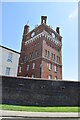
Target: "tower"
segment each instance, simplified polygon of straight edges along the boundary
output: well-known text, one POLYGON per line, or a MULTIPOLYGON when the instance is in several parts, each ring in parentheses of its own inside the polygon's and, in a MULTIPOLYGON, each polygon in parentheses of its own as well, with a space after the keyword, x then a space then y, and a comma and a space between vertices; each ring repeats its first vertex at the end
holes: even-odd
POLYGON ((35 28, 31 31, 29 33, 29 25, 25 25, 24 28, 22 43, 21 49, 21 53, 19 61, 18 72, 18 76, 30 77, 51 79, 55 80, 60 79, 62 79, 62 56, 61 52, 62 46, 62 36, 61 38, 59 27, 56 28, 56 31, 54 31, 51 27, 46 24, 47 20, 47 16, 41 16, 41 24, 35 28))

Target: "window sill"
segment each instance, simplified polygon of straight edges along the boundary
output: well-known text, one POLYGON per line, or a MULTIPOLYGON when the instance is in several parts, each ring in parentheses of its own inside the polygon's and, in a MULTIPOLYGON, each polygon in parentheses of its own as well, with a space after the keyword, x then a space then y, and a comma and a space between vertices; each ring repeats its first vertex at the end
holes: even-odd
POLYGON ((12 62, 12 61, 8 59, 7 62, 12 62))

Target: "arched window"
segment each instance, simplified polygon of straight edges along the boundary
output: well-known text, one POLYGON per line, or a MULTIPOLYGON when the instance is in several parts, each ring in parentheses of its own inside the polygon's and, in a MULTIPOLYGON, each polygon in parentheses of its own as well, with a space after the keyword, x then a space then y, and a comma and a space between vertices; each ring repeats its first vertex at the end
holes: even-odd
POLYGON ((51 79, 51 75, 49 73, 49 81, 51 79))
POLYGON ((49 70, 53 69, 52 68, 52 66, 50 62, 49 64, 49 70))
POLYGON ((55 64, 55 72, 57 72, 57 66, 55 64))
POLYGON ((35 69, 35 63, 33 63, 32 69, 35 69))
POLYGON ((57 80, 57 76, 55 76, 55 80, 57 80))

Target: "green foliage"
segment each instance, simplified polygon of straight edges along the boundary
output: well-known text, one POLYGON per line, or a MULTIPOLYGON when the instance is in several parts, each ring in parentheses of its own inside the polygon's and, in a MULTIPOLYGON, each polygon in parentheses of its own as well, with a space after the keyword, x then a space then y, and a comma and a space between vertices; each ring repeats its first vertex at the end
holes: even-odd
POLYGON ((4 104, 0 105, 0 110, 2 107, 3 110, 7 110, 20 111, 34 112, 80 112, 80 107, 44 107, 30 106, 25 106, 11 105, 4 104))

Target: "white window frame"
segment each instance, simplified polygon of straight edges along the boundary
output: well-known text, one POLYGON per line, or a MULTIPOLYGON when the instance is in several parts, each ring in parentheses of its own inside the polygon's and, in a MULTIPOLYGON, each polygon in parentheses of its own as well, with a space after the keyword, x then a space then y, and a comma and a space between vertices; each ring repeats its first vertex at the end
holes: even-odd
POLYGON ((57 55, 57 62, 59 62, 59 57, 57 55))
POLYGON ((40 64, 40 69, 42 66, 42 64, 40 64))
POLYGON ((53 53, 51 53, 51 59, 53 59, 53 53))
POLYGON ((55 38, 55 34, 53 33, 52 32, 52 37, 55 38))
POLYGON ((27 71, 29 71, 29 64, 27 64, 27 71))
POLYGON ((8 60, 6 61, 12 62, 12 53, 9 53, 8 56, 8 60))
POLYGON ((48 59, 50 56, 50 51, 48 51, 48 59))
POLYGON ((8 67, 6 67, 5 75, 10 75, 10 68, 8 67))
POLYGON ((52 68, 52 64, 50 62, 49 64, 49 70, 53 69, 52 68))
POLYGON ((60 62, 60 56, 59 58, 59 64, 60 62))
POLYGON ((51 76, 50 73, 48 79, 51 80, 51 76))
POLYGON ((21 71, 22 67, 20 65, 19 67, 19 73, 21 73, 21 71))
POLYGON ((53 54, 53 60, 55 60, 55 54, 53 54))
POLYGON ((55 76, 55 80, 57 80, 57 76, 55 76))
POLYGON ((35 69, 35 63, 33 63, 32 69, 35 69))
POLYGON ((55 72, 57 72, 57 66, 55 64, 55 72))
POLYGON ((34 75, 32 73, 32 78, 34 78, 34 75))

